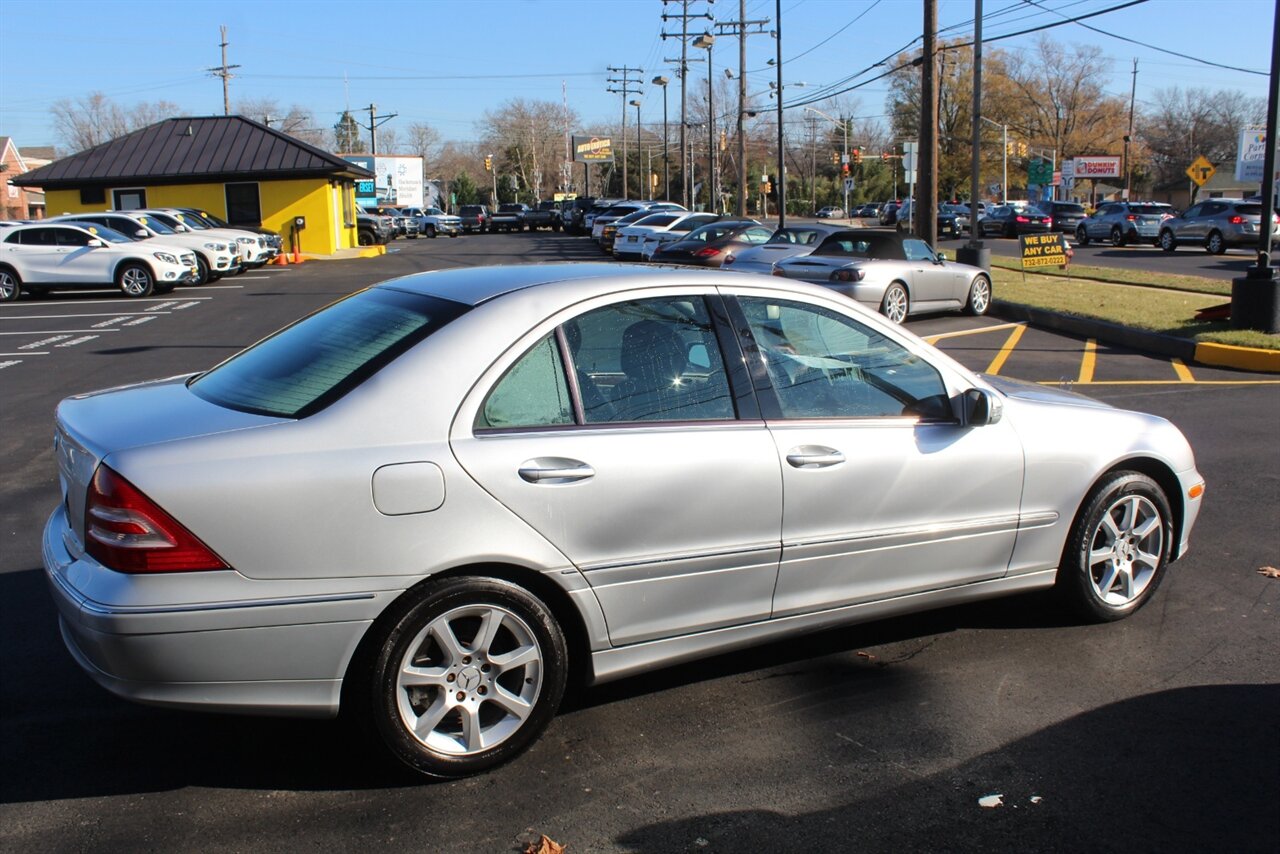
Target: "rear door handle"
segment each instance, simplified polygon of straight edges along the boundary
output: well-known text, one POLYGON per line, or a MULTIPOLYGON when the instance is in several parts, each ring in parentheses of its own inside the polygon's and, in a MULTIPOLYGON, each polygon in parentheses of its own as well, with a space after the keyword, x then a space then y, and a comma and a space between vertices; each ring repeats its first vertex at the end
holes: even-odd
POLYGON ((537 484, 558 484, 571 483, 592 478, 595 473, 591 466, 576 459, 554 458, 538 458, 526 461, 519 466, 518 475, 527 482, 537 484))
POLYGON ((809 468, 822 468, 834 466, 844 463, 846 458, 843 453, 836 449, 823 446, 806 445, 794 448, 787 453, 786 460, 793 467, 802 469, 809 468))

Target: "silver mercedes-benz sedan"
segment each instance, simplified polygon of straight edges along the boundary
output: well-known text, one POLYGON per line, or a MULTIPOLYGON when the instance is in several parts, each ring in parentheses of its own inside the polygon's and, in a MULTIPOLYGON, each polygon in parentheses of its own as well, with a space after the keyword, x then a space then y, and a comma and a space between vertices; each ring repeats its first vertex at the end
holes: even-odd
POLYGON ((824 288, 759 275, 588 264, 478 268, 419 274, 382 283, 339 300, 205 372, 69 398, 57 408, 55 443, 63 498, 46 525, 42 551, 66 646, 77 662, 107 690, 139 702, 194 709, 329 717, 344 708, 367 721, 399 759, 426 775, 457 778, 514 757, 549 724, 572 671, 597 684, 669 664, 834 625, 1051 587, 1086 620, 1120 619, 1150 600, 1170 562, 1185 553, 1205 488, 1187 441, 1170 422, 1057 390, 972 373, 891 322, 824 288))
POLYGON ((773 275, 811 282, 835 289, 881 313, 895 322, 902 322, 909 314, 945 310, 960 310, 973 315, 984 315, 990 307, 992 289, 990 275, 981 268, 949 260, 923 240, 913 236, 866 229, 838 231, 828 236, 811 253, 779 260, 773 267, 773 275))

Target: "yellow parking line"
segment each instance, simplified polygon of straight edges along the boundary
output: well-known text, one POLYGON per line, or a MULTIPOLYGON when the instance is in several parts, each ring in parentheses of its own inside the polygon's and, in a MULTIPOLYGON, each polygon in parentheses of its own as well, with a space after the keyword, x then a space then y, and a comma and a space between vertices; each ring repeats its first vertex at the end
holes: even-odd
POLYGON ((1025 331, 1026 326, 1020 325, 1013 329, 1002 348, 987 368, 986 373, 994 375, 997 375, 1012 352, 1025 331))
POLYGON ((971 329, 938 334, 924 337, 923 340, 932 345, 941 340, 958 337, 1009 329, 1020 326, 1025 326, 1024 322, 1012 322, 971 329))
MULTIPOLYGON (((1071 385, 1112 386, 1182 385, 1186 383, 1181 380, 1132 380, 1128 381, 1096 381, 1075 383, 1071 385)), ((1210 381, 1198 380, 1194 384, 1205 386, 1256 385, 1280 385, 1280 380, 1228 380, 1210 381)), ((1047 380, 1036 383, 1048 386, 1057 386, 1063 384, 1063 380, 1047 380)))
POLYGON ((1195 383, 1196 381, 1188 368, 1181 359, 1174 358, 1170 360, 1173 368, 1179 379, 1179 382, 1188 383, 1195 383))
POLYGON ((1079 375, 1077 382, 1082 384, 1092 382, 1096 361, 1096 339, 1088 339, 1085 343, 1079 375))

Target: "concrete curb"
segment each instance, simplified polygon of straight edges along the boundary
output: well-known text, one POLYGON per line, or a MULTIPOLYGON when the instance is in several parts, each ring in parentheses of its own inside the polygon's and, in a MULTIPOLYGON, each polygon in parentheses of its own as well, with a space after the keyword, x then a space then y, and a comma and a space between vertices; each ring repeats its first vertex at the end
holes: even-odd
POLYGON ((1077 316, 1000 300, 993 300, 990 313, 1005 320, 1022 321, 1033 325, 1132 349, 1213 366, 1233 368, 1257 372, 1280 373, 1280 351, 1201 342, 1133 328, 1105 321, 1077 316))

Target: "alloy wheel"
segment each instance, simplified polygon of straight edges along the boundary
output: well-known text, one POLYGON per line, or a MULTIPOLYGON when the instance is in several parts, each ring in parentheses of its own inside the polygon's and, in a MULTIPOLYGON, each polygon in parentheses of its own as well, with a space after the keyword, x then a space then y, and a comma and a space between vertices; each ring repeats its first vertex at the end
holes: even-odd
POLYGON ((1163 559, 1165 527, 1159 508, 1145 496, 1130 494, 1117 498, 1102 516, 1091 536, 1088 555, 1089 577, 1095 594, 1108 605, 1115 607, 1126 606, 1141 596, 1156 575, 1163 559))

